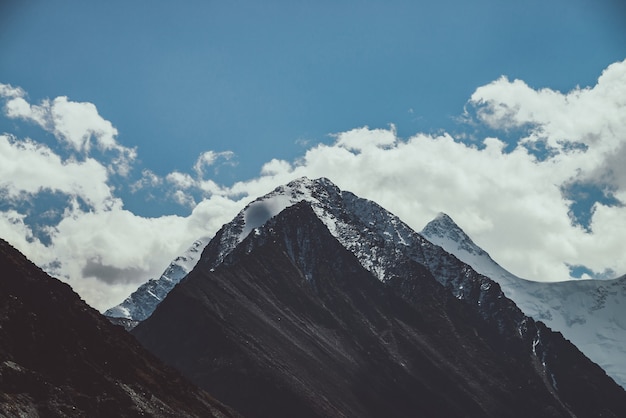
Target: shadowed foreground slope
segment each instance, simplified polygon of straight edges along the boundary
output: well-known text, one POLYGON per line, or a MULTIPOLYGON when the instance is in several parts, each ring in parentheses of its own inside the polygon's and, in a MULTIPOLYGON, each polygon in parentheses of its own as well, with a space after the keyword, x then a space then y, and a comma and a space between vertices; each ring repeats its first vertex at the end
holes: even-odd
POLYGON ((230 410, 162 363, 146 350, 130 335, 120 327, 113 325, 100 314, 85 303, 65 284, 50 277, 4 241, 0 239, 0 416, 57 417, 229 417, 234 415, 230 410))

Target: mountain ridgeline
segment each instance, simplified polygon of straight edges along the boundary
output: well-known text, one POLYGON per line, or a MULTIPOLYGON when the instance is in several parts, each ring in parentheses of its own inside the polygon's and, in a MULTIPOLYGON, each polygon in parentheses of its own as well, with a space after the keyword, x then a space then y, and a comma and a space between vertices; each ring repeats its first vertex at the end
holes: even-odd
POLYGON ((187 251, 174 259, 163 273, 158 279, 151 279, 142 285, 120 304, 105 311, 104 315, 108 317, 112 322, 123 326, 127 329, 131 329, 150 315, 158 305, 178 282, 188 274, 197 262, 203 248, 207 245, 210 239, 205 237, 195 241, 187 251))
POLYGON ((339 189, 326 179, 311 180, 303 178, 281 187, 249 204, 233 221, 225 225, 206 246, 196 267, 167 295, 150 316, 131 331, 143 345, 167 363, 180 370, 184 375, 248 417, 301 417, 355 416, 434 417, 562 417, 623 416, 626 411, 626 392, 560 334, 525 315, 501 290, 498 284, 424 238, 380 206, 339 189))

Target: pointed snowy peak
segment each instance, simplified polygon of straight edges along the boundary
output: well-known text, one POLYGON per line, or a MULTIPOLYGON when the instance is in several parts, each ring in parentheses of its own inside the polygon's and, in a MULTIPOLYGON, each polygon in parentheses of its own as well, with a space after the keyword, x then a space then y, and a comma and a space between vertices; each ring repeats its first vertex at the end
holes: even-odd
POLYGON ((393 257, 385 252, 393 252, 396 245, 407 247, 414 245, 420 246, 426 241, 398 218, 374 202, 360 198, 349 192, 341 190, 329 180, 325 178, 314 179, 300 178, 280 187, 250 203, 229 223, 220 230, 206 248, 202 261, 203 265, 214 268, 250 234, 259 232, 259 228, 286 208, 303 201, 308 203, 316 215, 343 246, 355 254, 366 268, 374 273, 380 280, 384 281, 389 278, 387 271, 379 261, 384 259, 391 265, 393 257), (382 242, 388 242, 386 251, 379 248, 382 242))
POLYGON ((427 224, 420 233, 431 242, 442 247, 455 255, 459 250, 479 256, 489 256, 486 252, 472 241, 472 240, 447 214, 440 212, 432 221, 427 224))
POLYGON ((432 243, 441 247, 447 252, 452 254, 460 260, 469 265, 479 273, 484 275, 499 283, 509 298, 513 298, 518 303, 516 291, 510 286, 516 286, 521 279, 500 266, 487 252, 480 247, 453 221, 451 217, 444 213, 439 213, 432 221, 428 223, 420 233, 425 238, 432 243))
POLYGON ((225 224, 208 246, 204 258, 204 262, 208 263, 210 267, 214 267, 221 263, 228 254, 251 233, 261 227, 269 220, 287 208, 302 201, 309 202, 322 221, 330 216, 329 212, 334 207, 341 207, 342 191, 327 178, 311 179, 303 177, 276 188, 267 194, 258 198, 250 203, 229 223, 225 224))
POLYGON ((480 273, 499 283, 504 294, 515 302, 524 313, 560 332, 579 347, 588 357, 603 367, 612 378, 626 388, 626 325, 626 315, 626 278, 604 281, 534 282, 517 277, 499 265, 483 250, 474 243, 450 217, 444 214, 440 214, 422 230, 421 234, 432 243, 438 245, 480 273))

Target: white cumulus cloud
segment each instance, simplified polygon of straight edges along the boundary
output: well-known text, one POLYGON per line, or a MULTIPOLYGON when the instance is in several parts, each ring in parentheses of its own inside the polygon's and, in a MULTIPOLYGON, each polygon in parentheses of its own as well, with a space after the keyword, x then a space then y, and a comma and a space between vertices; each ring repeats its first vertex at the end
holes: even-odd
POLYGON ((36 105, 28 102, 24 91, 5 84, 0 84, 0 97, 7 99, 5 105, 5 113, 8 118, 21 119, 35 123, 54 135, 56 139, 78 153, 84 155, 88 155, 94 145, 102 152, 113 151, 116 155, 109 166, 109 170, 123 175, 127 175, 136 156, 136 149, 125 147, 117 142, 118 131, 110 122, 102 117, 94 104, 86 102, 73 102, 63 95, 52 100, 47 99, 36 105))
POLYGON ((33 195, 45 190, 78 196, 95 208, 103 209, 111 205, 114 199, 111 191, 106 182, 108 175, 105 167, 91 157, 80 162, 71 159, 65 161, 48 147, 28 139, 23 140, 7 135, 0 135, 0 190, 4 191, 4 199, 15 199, 24 194, 33 195))
POLYGON ((477 108, 477 114, 480 120, 493 128, 500 129, 520 128, 526 126, 530 127, 528 134, 519 140, 523 144, 543 142, 558 152, 560 156, 572 150, 583 148, 586 152, 560 158, 564 163, 566 159, 579 173, 572 172, 572 176, 582 181, 607 182, 621 190, 626 184, 624 165, 620 157, 625 154, 626 134, 626 60, 611 65, 603 72, 595 86, 575 89, 567 93, 563 93, 546 88, 537 90, 533 89, 521 80, 510 81, 504 77, 477 89, 469 102, 477 108))

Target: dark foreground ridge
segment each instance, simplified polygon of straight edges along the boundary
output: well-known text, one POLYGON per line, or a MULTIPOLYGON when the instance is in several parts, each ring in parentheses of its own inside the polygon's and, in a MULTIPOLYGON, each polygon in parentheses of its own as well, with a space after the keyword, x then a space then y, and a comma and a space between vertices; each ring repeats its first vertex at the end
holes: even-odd
POLYGON ((111 324, 100 314, 85 303, 65 284, 50 277, 4 241, 0 239, 0 417, 233 417, 233 412, 162 363, 146 350, 130 335, 120 327, 111 324))
POLYGON ((303 201, 286 209, 252 232, 216 266, 213 259, 220 250, 210 243, 195 269, 171 292, 150 317, 131 331, 147 348, 202 387, 249 417, 567 417, 618 417, 626 414, 626 392, 559 334, 523 315, 516 306, 502 295, 497 284, 480 275, 453 257, 430 265, 445 265, 450 284, 463 281, 467 294, 462 300, 437 278, 438 272, 396 252, 387 241, 378 242, 377 255, 388 251, 396 257, 385 282, 378 279, 322 223, 309 202, 303 201))

